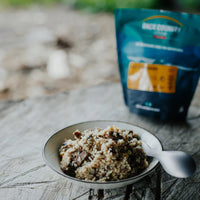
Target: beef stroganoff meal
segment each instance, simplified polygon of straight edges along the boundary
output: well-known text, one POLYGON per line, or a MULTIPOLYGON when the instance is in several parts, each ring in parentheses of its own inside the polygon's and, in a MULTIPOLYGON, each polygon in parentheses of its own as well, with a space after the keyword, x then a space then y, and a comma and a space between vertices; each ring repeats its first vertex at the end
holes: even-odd
POLYGON ((134 176, 140 173, 146 169, 149 165, 145 154, 142 148, 142 144, 139 136, 131 130, 127 130, 118 128, 114 126, 111 126, 105 129, 97 128, 89 130, 81 131, 77 130, 73 133, 75 140, 67 139, 62 145, 59 151, 60 157, 61 157, 60 166, 64 173, 71 176, 87 181, 96 181, 100 182, 113 181, 129 178, 134 176))

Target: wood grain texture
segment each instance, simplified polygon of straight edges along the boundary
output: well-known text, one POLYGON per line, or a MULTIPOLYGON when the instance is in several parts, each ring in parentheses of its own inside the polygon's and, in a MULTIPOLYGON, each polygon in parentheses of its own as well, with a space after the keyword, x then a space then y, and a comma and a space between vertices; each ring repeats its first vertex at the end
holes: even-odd
POLYGON ((11 200, 22 199, 31 200, 45 200, 56 199, 61 200, 108 199, 120 200, 123 199, 134 199, 151 200, 155 199, 176 200, 200 200, 200 168, 200 89, 198 88, 188 115, 187 122, 172 123, 167 123, 149 119, 131 114, 124 104, 122 96, 121 86, 117 83, 107 83, 82 90, 73 91, 66 93, 62 93, 55 96, 49 96, 13 102, 14 101, 5 101, 0 103, 0 170, 0 199, 11 200), (126 121, 145 128, 157 136, 161 141, 165 149, 182 150, 192 154, 197 164, 197 171, 191 178, 185 179, 177 179, 166 174, 162 169, 144 179, 139 183, 133 185, 128 188, 122 188, 115 190, 95 191, 79 187, 68 182, 62 177, 58 175, 46 166, 42 158, 42 148, 48 137, 58 130, 66 126, 79 122, 98 119, 126 121))

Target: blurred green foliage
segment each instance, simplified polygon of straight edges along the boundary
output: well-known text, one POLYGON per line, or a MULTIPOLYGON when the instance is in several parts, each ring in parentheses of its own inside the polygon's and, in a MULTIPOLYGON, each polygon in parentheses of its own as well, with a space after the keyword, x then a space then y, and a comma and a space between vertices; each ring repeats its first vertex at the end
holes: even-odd
POLYGON ((62 0, 0 0, 0 5, 5 6, 27 6, 33 4, 51 4, 59 2, 62 2, 62 0))
POLYGON ((63 1, 77 8, 85 9, 85 10, 94 12, 101 11, 108 11, 108 12, 112 11, 116 8, 156 8, 157 6, 158 0, 65 0, 63 1))
POLYGON ((200 0, 184 0, 180 1, 180 2, 182 6, 183 10, 190 11, 190 10, 195 11, 200 11, 200 0))
POLYGON ((142 8, 140 7, 147 8, 152 8, 156 6, 157 0, 0 0, 0 5, 9 6, 26 6, 32 4, 51 4, 56 3, 63 2, 72 6, 76 8, 80 8, 85 10, 94 12, 101 11, 113 11, 113 9, 121 7, 129 7, 142 8))
POLYGON ((172 1, 162 0, 0 0, 0 6, 27 6, 33 4, 38 4, 49 5, 57 3, 66 3, 66 4, 79 9, 83 9, 92 12, 97 12, 102 11, 111 12, 116 8, 153 8, 174 10, 185 11, 199 11, 200 9, 200 0, 176 0, 172 1))

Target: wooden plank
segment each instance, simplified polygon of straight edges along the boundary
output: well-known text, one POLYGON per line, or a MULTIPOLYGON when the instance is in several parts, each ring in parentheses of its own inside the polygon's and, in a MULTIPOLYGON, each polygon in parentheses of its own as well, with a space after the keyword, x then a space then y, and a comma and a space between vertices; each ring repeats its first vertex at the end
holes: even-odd
MULTIPOLYGON (((42 148, 48 137, 58 130, 66 126, 83 121, 103 119, 106 120, 117 120, 126 121, 144 127, 157 136, 162 142, 165 149, 182 150, 192 154, 198 165, 200 165, 200 96, 200 88, 197 92, 190 110, 187 122, 183 123, 167 123, 138 116, 130 113, 123 102, 121 86, 117 83, 111 84, 104 84, 83 90, 78 90, 59 94, 55 96, 49 96, 25 100, 16 102, 10 101, 5 101, 0 103, 0 166, 1 170, 0 175, 0 199, 6 199, 10 200, 19 199, 33 200, 42 199, 70 199, 79 200, 92 198, 115 199, 124 199, 126 195, 126 188, 114 190, 105 190, 104 193, 96 191, 91 195, 91 191, 72 184, 68 182, 62 177, 56 174, 44 164, 42 157, 42 148)), ((179 199, 200 199, 199 183, 200 175, 199 167, 197 170, 193 177, 186 179, 177 179, 167 175, 162 169, 162 175, 158 176, 158 172, 152 176, 141 182, 133 185, 128 191, 129 199, 179 199)))

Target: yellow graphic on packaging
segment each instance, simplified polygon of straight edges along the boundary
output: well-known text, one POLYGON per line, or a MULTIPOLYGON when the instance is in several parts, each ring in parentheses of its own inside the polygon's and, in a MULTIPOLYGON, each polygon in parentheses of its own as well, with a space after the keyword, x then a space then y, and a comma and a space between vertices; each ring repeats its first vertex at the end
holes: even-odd
POLYGON ((176 66, 172 66, 156 64, 138 63, 130 62, 129 65, 128 76, 127 87, 130 89, 145 91, 154 92, 171 93, 175 93, 176 87, 176 80, 178 68, 176 66))

